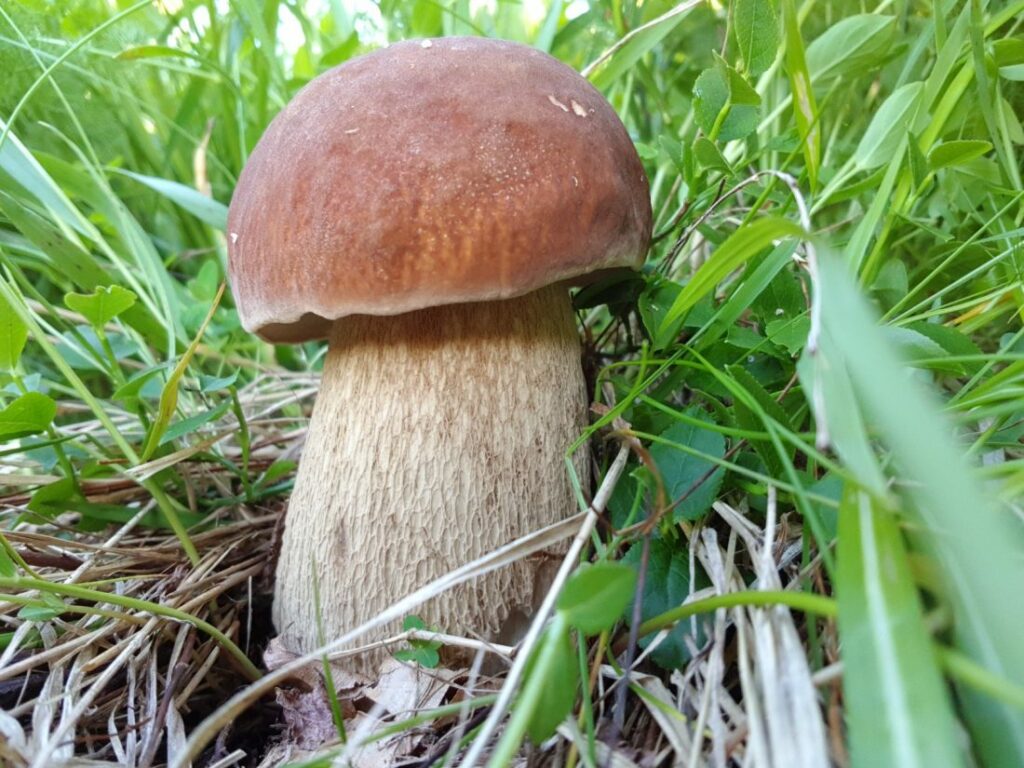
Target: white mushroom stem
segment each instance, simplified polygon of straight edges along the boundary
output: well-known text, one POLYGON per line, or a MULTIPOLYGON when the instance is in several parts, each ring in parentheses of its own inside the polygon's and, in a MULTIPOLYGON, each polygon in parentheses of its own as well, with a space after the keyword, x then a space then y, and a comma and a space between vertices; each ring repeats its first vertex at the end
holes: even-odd
MULTIPOLYGON (((444 306, 391 317, 353 316, 334 324, 323 376, 286 521, 276 581, 273 620, 288 649, 302 653, 319 646, 314 581, 318 587, 325 641, 367 620, 409 592, 488 551, 577 511, 563 456, 586 423, 586 399, 576 326, 565 286, 553 286, 512 300, 444 306)), ((543 597, 545 562, 528 560, 485 576, 437 597, 421 607, 420 618, 439 631, 509 642, 526 628, 532 607, 543 597)), ((582 450, 575 465, 586 488, 588 463, 582 450)), ((368 671, 379 658, 369 658, 357 666, 368 671)), ((381 638, 397 630, 393 625, 380 630, 381 638)))

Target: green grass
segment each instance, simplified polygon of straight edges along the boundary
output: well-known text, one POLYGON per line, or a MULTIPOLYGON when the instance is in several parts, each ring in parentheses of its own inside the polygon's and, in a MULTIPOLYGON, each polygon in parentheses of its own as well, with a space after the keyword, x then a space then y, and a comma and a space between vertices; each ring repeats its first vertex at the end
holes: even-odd
MULTIPOLYGON (((530 735, 571 743, 569 763, 591 764, 604 747, 595 735, 627 704, 624 738, 642 742, 643 724, 657 722, 668 744, 710 756, 730 730, 726 710, 700 712, 704 693, 735 697, 748 719, 777 733, 814 710, 808 745, 771 744, 776 764, 799 764, 815 753, 857 765, 1024 765, 1024 615, 1015 604, 1024 585, 1024 328, 1024 184, 1024 2, 893 2, 734 0, 727 2, 470 3, 465 0, 365 3, 69 0, 57 14, 42 0, 0 4, 0 527, 0 616, 0 682, 32 668, 14 649, 31 655, 80 635, 163 617, 146 641, 193 670, 218 647, 240 665, 194 682, 193 712, 210 715, 253 670, 265 584, 232 577, 255 567, 219 533, 231 526, 255 536, 285 504, 322 347, 270 347, 241 330, 226 281, 225 213, 237 176, 267 123, 304 83, 329 67, 393 39, 454 34, 486 34, 534 44, 581 70, 606 94, 635 140, 651 181, 656 240, 641 275, 584 289, 576 295, 601 412, 588 432, 607 470, 619 442, 631 453, 583 559, 624 562, 637 577, 633 606, 607 618, 559 602, 493 747, 504 760, 530 735), (667 693, 645 678, 608 694, 610 672, 641 653, 644 672, 696 671, 704 684, 667 693), (768 645, 792 635, 802 644, 783 653, 807 709, 773 707, 768 645), (554 670, 568 670, 559 700, 543 688, 554 670), (708 677, 708 663, 729 660, 719 678, 708 677), (842 708, 831 720, 817 696, 842 708), (224 573, 231 586, 204 593, 224 573)), ((69 678, 124 725, 131 685, 101 680, 102 667, 69 678)), ((114 760, 104 720, 74 722, 80 754, 114 760)), ((25 730, 46 722, 47 699, 60 685, 10 705, 25 730)), ((82 651, 70 647, 36 671, 65 677, 82 651)), ((620 589, 618 565, 587 589, 620 589)), ((735 760, 754 747, 747 736, 735 736, 735 760)), ((578 597, 584 570, 565 587, 578 597)), ((48 748, 63 738, 54 720, 48 748)))

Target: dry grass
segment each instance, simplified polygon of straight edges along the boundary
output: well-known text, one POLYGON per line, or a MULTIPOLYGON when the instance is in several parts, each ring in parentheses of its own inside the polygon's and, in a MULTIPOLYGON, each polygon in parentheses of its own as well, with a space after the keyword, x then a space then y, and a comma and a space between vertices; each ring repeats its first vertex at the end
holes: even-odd
MULTIPOLYGON (((0 659, 0 758, 10 766, 98 765, 149 766, 183 761, 188 748, 203 749, 196 765, 272 765, 325 753, 357 765, 440 765, 459 754, 459 739, 487 719, 500 723, 493 696, 504 688, 509 702, 521 670, 522 650, 488 646, 473 638, 441 638, 501 658, 514 674, 487 678, 476 669, 413 676, 393 670, 376 681, 362 681, 344 673, 344 660, 357 640, 358 630, 333 644, 336 688, 348 725, 349 743, 307 752, 312 727, 331 729, 330 702, 315 653, 303 660, 276 658, 274 672, 246 688, 247 671, 222 644, 194 625, 127 606, 67 596, 64 608, 36 621, 22 607, 39 594, 11 592, 0 613, 12 633, 0 659), (437 716, 408 721, 415 709, 440 709, 437 716), (379 739, 380 729, 398 731, 379 739)), ((590 694, 598 739, 594 753, 600 765, 817 766, 843 762, 841 734, 827 723, 825 702, 839 695, 836 674, 811 676, 804 648, 805 626, 784 608, 741 607, 704 617, 707 640, 686 668, 666 675, 646 660, 658 641, 636 658, 623 711, 616 712, 622 668, 608 663, 607 648, 596 643, 589 649, 590 694)), ((138 520, 153 504, 130 479, 97 482, 84 490, 91 501, 112 501, 139 509, 135 519, 111 532, 89 535, 72 529, 73 514, 49 523, 20 524, 8 538, 40 577, 54 584, 85 586, 183 611, 215 628, 258 663, 272 634, 267 611, 277 530, 285 502, 280 496, 253 508, 238 504, 220 510, 219 525, 191 536, 201 560, 192 568, 174 536, 139 527, 138 520)), ((690 599, 748 589, 749 574, 756 574, 756 588, 776 590, 818 576, 815 570, 799 574, 800 532, 776 516, 774 500, 764 530, 739 511, 719 501, 712 519, 688 532, 691 560, 709 574, 713 584, 690 599)), ((253 434, 253 471, 283 457, 295 457, 301 445, 302 425, 279 414, 297 399, 308 407, 316 383, 311 377, 265 376, 241 394, 253 434)), ((591 512, 519 542, 428 587, 398 604, 391 613, 406 613, 441 588, 574 535, 582 547, 619 475, 611 471, 591 512)), ((547 743, 525 749, 523 760, 532 765, 589 764, 591 751, 580 722, 567 721, 547 743)), ((223 468, 185 450, 171 462, 188 483, 189 499, 237 495, 236 483, 223 468)), ((2 501, 9 512, 23 512, 27 466, 2 501)), ((231 423, 213 425, 223 455, 238 457, 231 423)), ((835 659, 832 626, 822 625, 826 645, 835 659)), ((408 633, 389 641, 395 646, 409 639, 408 633)))

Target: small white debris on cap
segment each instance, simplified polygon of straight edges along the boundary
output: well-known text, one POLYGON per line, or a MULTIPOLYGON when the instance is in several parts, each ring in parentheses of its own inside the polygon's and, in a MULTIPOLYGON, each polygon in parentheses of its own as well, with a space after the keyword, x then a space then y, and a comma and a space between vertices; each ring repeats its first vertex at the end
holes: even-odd
POLYGON ((420 43, 421 47, 425 49, 430 48, 432 47, 433 43, 430 39, 425 39, 420 43))
POLYGON ((571 104, 573 111, 577 116, 582 117, 587 117, 588 113, 585 107, 584 107, 575 100, 571 100, 571 104))
POLYGON ((552 104, 566 112, 570 109, 564 104, 557 99, 553 95, 549 95, 548 99, 552 104))
POLYGON ((231 232, 230 235, 232 244, 236 243, 238 239, 239 235, 235 232, 231 232))

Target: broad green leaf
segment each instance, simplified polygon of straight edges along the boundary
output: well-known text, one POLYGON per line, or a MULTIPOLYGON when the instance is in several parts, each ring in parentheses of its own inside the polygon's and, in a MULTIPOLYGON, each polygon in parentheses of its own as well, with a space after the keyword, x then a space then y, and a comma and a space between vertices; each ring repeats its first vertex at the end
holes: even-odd
POLYGON ((928 154, 928 163, 932 170, 935 170, 964 163, 987 154, 993 147, 991 142, 980 140, 957 140, 942 143, 935 146, 928 154))
POLYGON ((697 79, 693 88, 694 99, 693 104, 697 123, 708 138, 723 142, 743 138, 757 129, 760 99, 756 92, 743 78, 740 74, 719 59, 714 66, 705 70, 697 79))
POLYGON ((711 292, 718 283, 747 260, 772 244, 774 240, 792 236, 799 237, 804 233, 798 225, 779 217, 769 216, 742 226, 720 245, 685 286, 662 321, 659 334, 683 316, 706 295, 711 292))
POLYGON ((582 566, 566 584, 558 600, 557 609, 564 614, 568 623, 586 635, 594 635, 612 627, 622 616, 623 612, 633 596, 636 579, 634 570, 622 564, 609 562, 582 566))
POLYGON ((810 352, 805 349, 797 367, 799 378, 815 417, 818 436, 827 435, 828 441, 861 485, 881 498, 887 493, 887 483, 870 438, 865 416, 855 396, 846 367, 847 363, 840 355, 834 353, 829 345, 823 343, 818 350, 810 352))
POLYGON ((900 766, 904 768, 964 765, 964 757, 957 745, 955 720, 911 573, 900 530, 894 517, 876 506, 866 493, 847 487, 840 506, 836 585, 838 599, 845 710, 853 766, 900 766))
POLYGON ((29 392, 20 396, 0 411, 0 441, 4 441, 35 434, 45 431, 51 424, 56 414, 57 408, 56 402, 45 395, 35 392, 29 392))
POLYGON ((736 0, 733 6, 733 16, 736 36, 741 56, 749 73, 755 76, 761 74, 772 64, 779 46, 779 23, 772 0, 736 0))
POLYGON ((542 694, 529 714, 527 733, 533 744, 539 744, 552 736, 557 728, 571 712, 576 698, 579 679, 579 667, 575 647, 565 622, 555 620, 546 630, 531 661, 527 666, 524 675, 528 685, 533 684, 530 676, 541 675, 542 694))
MULTIPOLYGON (((685 422, 678 422, 670 427, 659 436, 673 445, 657 442, 651 445, 650 455, 658 469, 670 504, 675 502, 674 515, 676 520, 695 520, 707 513, 716 497, 724 476, 724 470, 710 459, 723 459, 725 452, 725 440, 721 433, 685 422)), ((689 417, 703 421, 708 419, 699 408, 691 408, 685 412, 689 417)))
MULTIPOLYGON (((819 250, 819 288, 821 295, 823 330, 819 355, 844 366, 851 393, 832 404, 833 411, 859 401, 875 432, 891 450, 893 461, 901 476, 904 495, 914 503, 902 513, 918 525, 935 552, 954 615, 953 626, 958 647, 988 670, 1019 685, 1024 681, 1024 655, 1020 654, 1019 638, 1024 636, 1024 612, 1011 610, 1023 587, 1019 559, 1023 539, 1015 521, 1001 510, 973 474, 955 437, 956 432, 943 416, 934 392, 924 388, 919 381, 906 375, 905 367, 876 323, 875 316, 859 292, 843 260, 819 250), (970 535, 961 535, 966 518, 970 521, 970 535)), ((1004 756, 1007 765, 1024 764, 1024 717, 1007 705, 965 690, 970 699, 967 713, 977 737, 983 740, 987 751, 1004 756)), ((806 393, 816 392, 822 381, 801 375, 806 393)), ((828 373, 824 366, 819 366, 818 376, 828 373)))
POLYGON ((93 328, 100 329, 113 319, 134 305, 137 297, 133 292, 118 285, 111 285, 103 287, 97 287, 92 294, 67 293, 64 298, 66 306, 84 316, 93 328))
POLYGON ((15 370, 28 337, 28 329, 14 308, 0 295, 0 371, 10 372, 15 370))
POLYGON ((227 216, 227 207, 193 188, 175 181, 114 168, 117 173, 131 178, 147 186, 209 225, 222 231, 226 230, 227 216))
MULTIPOLYGON (((643 580, 643 591, 641 597, 641 623, 683 604, 691 595, 689 552, 684 542, 670 542, 656 535, 651 537, 646 574, 643 580)), ((697 636, 693 644, 698 648, 703 642, 703 632, 700 628, 704 617, 699 617, 694 620, 679 622, 651 654, 653 661, 665 669, 680 669, 690 658, 690 652, 686 641, 697 626, 697 636)), ((623 557, 623 561, 638 570, 642 559, 643 542, 634 543, 623 557)), ((696 591, 707 585, 707 579, 698 563, 695 567, 697 582, 692 591, 696 591)), ((640 639, 640 647, 646 648, 656 635, 650 635, 640 639)), ((630 605, 626 615, 631 623, 633 609, 630 605)))
POLYGON ((805 314, 793 318, 769 321, 765 326, 765 334, 770 341, 786 349, 789 354, 794 356, 800 354, 806 343, 810 327, 809 317, 805 314))
POLYGON ((700 136, 695 141, 693 145, 693 150, 694 156, 701 167, 710 170, 716 170, 731 174, 733 170, 717 145, 705 136, 700 136))
POLYGON ((924 83, 919 81, 903 85, 891 94, 876 111, 853 156, 853 162, 862 170, 874 169, 891 161, 900 145, 919 118, 924 83))
POLYGON ((873 14, 862 14, 844 18, 831 25, 818 37, 807 46, 806 57, 808 68, 816 85, 826 80, 848 74, 859 74, 876 69, 883 62, 895 39, 897 29, 895 16, 873 14))
POLYGON ((998 71, 1000 76, 1007 80, 1019 82, 1024 82, 1024 64, 1017 64, 1015 65, 1000 67, 998 71))
POLYGON ((782 0, 785 34, 785 62, 792 94, 794 115, 797 129, 802 142, 803 153, 812 190, 816 188, 821 156, 821 132, 817 107, 805 54, 803 40, 799 27, 799 21, 794 0, 782 0))

